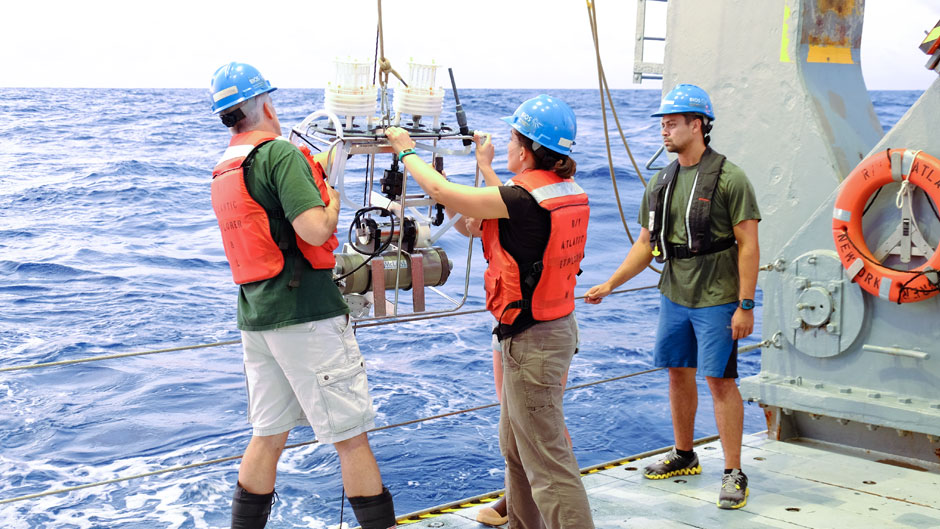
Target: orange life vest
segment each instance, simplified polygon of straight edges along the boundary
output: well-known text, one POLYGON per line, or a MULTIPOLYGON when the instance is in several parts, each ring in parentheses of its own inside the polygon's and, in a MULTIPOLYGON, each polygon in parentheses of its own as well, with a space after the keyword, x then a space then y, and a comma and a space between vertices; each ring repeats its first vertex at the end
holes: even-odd
MULTIPOLYGON (((283 138, 270 132, 252 131, 235 135, 213 172, 211 191, 212 205, 219 223, 225 252, 236 284, 244 284, 276 277, 284 267, 284 250, 288 249, 289 243, 278 244, 271 235, 268 212, 250 195, 245 184, 243 165, 251 153, 266 142, 283 138)), ((336 263, 332 252, 339 244, 334 234, 321 246, 313 246, 295 234, 296 245, 314 269, 332 269, 336 263)), ((309 150, 303 153, 310 167, 322 199, 327 205, 330 201, 322 167, 310 157, 309 150)))
POLYGON ((484 276, 487 308, 497 319, 500 324, 512 324, 524 308, 531 308, 533 318, 538 321, 550 321, 570 314, 574 309, 574 291, 580 263, 583 258, 590 210, 586 193, 573 180, 560 178, 554 172, 542 170, 529 170, 515 177, 505 184, 522 187, 533 196, 540 206, 550 212, 551 232, 541 260, 533 266, 533 277, 537 282, 530 300, 523 299, 521 282, 526 279, 521 277, 518 262, 500 245, 498 219, 483 220, 482 232, 484 254, 489 264, 484 276))

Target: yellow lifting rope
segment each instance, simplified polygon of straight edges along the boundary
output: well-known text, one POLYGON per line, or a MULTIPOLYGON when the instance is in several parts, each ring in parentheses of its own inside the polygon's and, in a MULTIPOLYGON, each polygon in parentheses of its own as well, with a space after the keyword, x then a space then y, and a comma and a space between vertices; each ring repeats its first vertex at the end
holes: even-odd
MULTIPOLYGON (((629 146, 618 118, 604 71, 599 50, 599 40, 597 28, 595 2, 591 0, 586 1, 595 50, 598 75, 601 109, 609 169, 614 193, 621 219, 626 233, 632 245, 635 242, 625 217, 614 170, 608 127, 605 94, 623 144, 639 179, 645 187, 646 182, 629 146)), ((655 272, 660 273, 662 272, 651 264, 648 267, 655 272)))
POLYGON ((389 60, 385 57, 384 50, 384 32, 382 18, 382 0, 377 0, 378 15, 377 32, 377 42, 376 63, 379 68, 378 80, 381 88, 381 107, 383 126, 390 126, 390 111, 387 105, 387 89, 389 73, 393 74, 401 83, 407 87, 408 85, 400 75, 392 66, 389 60))

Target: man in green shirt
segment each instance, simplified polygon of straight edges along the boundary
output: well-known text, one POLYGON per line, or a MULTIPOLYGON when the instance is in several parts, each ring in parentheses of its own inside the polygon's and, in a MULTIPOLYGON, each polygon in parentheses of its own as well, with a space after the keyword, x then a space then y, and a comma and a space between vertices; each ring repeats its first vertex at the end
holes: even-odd
POLYGON ((680 84, 667 94, 654 117, 661 117, 661 131, 666 149, 679 157, 649 181, 640 211, 641 234, 621 265, 607 281, 590 289, 585 296, 588 303, 600 303, 603 297, 645 269, 654 258, 665 263, 659 285, 662 294, 659 323, 654 354, 655 365, 669 369, 669 393, 676 446, 660 461, 645 468, 645 478, 656 479, 702 473, 692 445, 697 404, 696 369, 704 374, 713 397, 716 421, 724 453, 725 467, 718 503, 719 508, 734 509, 745 506, 748 494, 747 477, 742 473, 740 459, 743 422, 743 403, 737 387, 737 340, 753 333, 753 312, 759 257, 757 226, 760 216, 754 191, 742 170, 707 146, 714 116, 709 96, 696 85, 680 84))
POLYGON ((374 413, 368 391, 364 362, 349 319, 349 310, 332 277, 333 250, 340 203, 338 194, 324 182, 320 158, 307 156, 280 135, 280 124, 269 93, 275 89, 250 65, 234 62, 217 69, 211 84, 212 109, 230 130, 233 139, 213 173, 212 201, 235 282, 239 283, 238 326, 242 334, 249 403, 248 417, 254 432, 242 460, 232 506, 232 529, 259 529, 265 527, 273 502, 277 463, 293 426, 311 425, 319 442, 333 444, 339 455, 344 489, 363 529, 387 529, 396 526, 392 496, 383 484, 366 432, 374 427, 374 413))

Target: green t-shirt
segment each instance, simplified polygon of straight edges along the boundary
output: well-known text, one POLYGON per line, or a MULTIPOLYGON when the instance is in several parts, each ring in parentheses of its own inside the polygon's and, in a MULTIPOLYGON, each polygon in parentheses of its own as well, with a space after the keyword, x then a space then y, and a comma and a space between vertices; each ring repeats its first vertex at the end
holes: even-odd
MULTIPOLYGON (((739 286, 737 245, 727 250, 686 259, 670 259, 664 266, 659 287, 664 296, 676 303, 691 308, 709 307, 737 301, 739 286)), ((760 220, 760 214, 755 193, 744 172, 730 161, 725 160, 711 205, 711 235, 713 241, 734 238, 733 227, 744 220, 760 220)), ((671 244, 683 244, 687 243, 686 210, 698 169, 696 165, 680 168, 669 207, 669 224, 666 239, 671 244)), ((648 197, 662 171, 649 180, 640 208, 639 223, 648 230, 649 210, 648 197)))
MULTIPOLYGON (((284 269, 275 278, 241 285, 238 300, 237 327, 242 330, 253 331, 267 330, 310 321, 320 320, 349 313, 348 307, 332 279, 332 270, 314 270, 306 259, 288 255, 285 259, 284 269), (294 273, 295 265, 303 268, 298 288, 289 289, 288 285, 294 273)), ((279 241, 282 233, 290 229, 288 223, 310 208, 324 205, 308 164, 298 149, 286 141, 275 140, 265 144, 256 151, 245 177, 246 187, 253 198, 268 211, 272 235, 275 241, 279 241)))

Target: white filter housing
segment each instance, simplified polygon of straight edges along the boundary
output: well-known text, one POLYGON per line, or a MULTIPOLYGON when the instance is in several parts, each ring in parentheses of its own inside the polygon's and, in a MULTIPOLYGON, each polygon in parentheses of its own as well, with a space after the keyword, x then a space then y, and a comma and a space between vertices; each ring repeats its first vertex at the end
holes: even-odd
POLYGON ((434 127, 438 127, 439 117, 443 110, 444 89, 436 84, 436 74, 440 65, 435 64, 433 60, 429 63, 422 63, 416 62, 412 59, 408 64, 409 71, 408 76, 408 87, 400 86, 396 88, 394 93, 393 108, 396 114, 395 120, 398 124, 401 114, 410 114, 414 116, 433 117, 434 127))
POLYGON ((329 83, 324 92, 324 105, 325 109, 337 115, 346 117, 346 128, 351 128, 354 116, 366 117, 370 127, 376 111, 377 87, 371 80, 373 68, 371 60, 361 60, 348 57, 344 60, 338 58, 334 59, 335 71, 334 81, 329 83))

